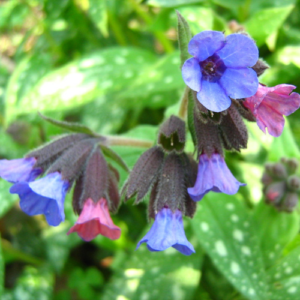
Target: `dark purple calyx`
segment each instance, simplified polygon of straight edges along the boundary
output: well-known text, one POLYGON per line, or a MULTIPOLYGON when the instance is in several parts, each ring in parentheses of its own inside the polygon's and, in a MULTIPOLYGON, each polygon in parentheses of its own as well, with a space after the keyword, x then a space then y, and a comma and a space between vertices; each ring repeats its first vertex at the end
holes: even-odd
POLYGON ((205 60, 201 62, 200 63, 201 68, 202 76, 203 79, 209 82, 217 82, 222 76, 226 69, 225 65, 218 55, 214 54, 205 60))

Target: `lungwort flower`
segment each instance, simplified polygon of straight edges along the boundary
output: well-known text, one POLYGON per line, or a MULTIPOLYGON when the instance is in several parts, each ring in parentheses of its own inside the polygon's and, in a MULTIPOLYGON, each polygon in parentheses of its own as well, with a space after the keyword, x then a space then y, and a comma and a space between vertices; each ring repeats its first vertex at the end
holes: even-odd
POLYGON ((260 85, 255 95, 246 99, 247 100, 243 102, 244 106, 251 110, 256 119, 257 124, 262 131, 266 134, 266 128, 268 128, 268 133, 273 136, 276 137, 280 136, 283 130, 285 121, 283 115, 287 116, 291 114, 297 110, 300 106, 300 96, 298 93, 292 92, 296 87, 292 85, 285 84, 281 84, 274 87, 268 87, 260 85))
POLYGON ((210 157, 205 154, 201 154, 199 158, 198 175, 194 187, 188 188, 188 192, 191 198, 195 201, 200 201, 204 196, 204 195, 210 191, 219 192, 229 194, 236 194, 240 186, 244 186, 245 184, 239 182, 232 174, 228 168, 224 159, 220 154, 212 154, 210 157))
POLYGON ((68 234, 75 232, 85 241, 90 241, 100 234, 114 240, 119 238, 121 233, 120 228, 115 225, 112 220, 109 213, 107 202, 104 198, 101 199, 95 203, 92 199, 88 198, 85 202, 83 208, 79 217, 77 221, 73 227, 69 230, 68 234))
POLYGON ((27 158, 18 159, 10 160, 0 160, 0 177, 12 183, 20 182, 21 181, 32 181, 36 179, 42 172, 42 168, 34 168, 35 162, 36 164, 36 159, 33 157, 29 157, 27 158))
POLYGON ((258 49, 254 41, 250 38, 242 34, 232 34, 226 37, 222 32, 214 31, 203 31, 192 38, 188 46, 188 52, 194 57, 187 60, 182 67, 182 73, 185 83, 193 90, 197 92, 197 100, 208 109, 214 112, 220 112, 226 110, 231 104, 231 98, 235 99, 239 99, 252 96, 256 93, 258 86, 258 81, 256 72, 249 67, 254 66, 258 59, 258 49))
POLYGON ((49 225, 56 226, 60 224, 65 219, 64 210, 64 201, 66 193, 69 187, 69 182, 65 180, 62 180, 62 175, 58 172, 54 172, 56 173, 51 173, 44 177, 35 181, 31 182, 21 182, 17 183, 11 187, 10 192, 14 194, 18 194, 20 198, 20 206, 22 210, 26 213, 31 216, 40 214, 44 214, 49 225))
POLYGON ((151 228, 147 234, 138 242, 137 249, 142 243, 146 242, 147 246, 150 251, 161 251, 165 250, 170 247, 174 248, 180 252, 185 255, 190 255, 195 252, 195 251, 191 243, 186 238, 183 226, 182 218, 182 214, 180 210, 173 212, 168 208, 165 207, 160 211, 156 214, 155 220, 151 228))

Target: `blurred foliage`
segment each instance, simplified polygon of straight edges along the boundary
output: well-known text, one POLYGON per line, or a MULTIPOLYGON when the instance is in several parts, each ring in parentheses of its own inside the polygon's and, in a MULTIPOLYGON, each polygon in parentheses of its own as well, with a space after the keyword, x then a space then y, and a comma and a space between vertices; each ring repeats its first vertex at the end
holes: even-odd
MULTIPOLYGON (((185 86, 181 77, 176 31, 176 9, 187 19, 194 35, 202 30, 223 30, 228 34, 237 28, 244 28, 255 38, 262 58, 272 67, 259 79, 262 83, 273 86, 280 83, 300 85, 300 2, 295 0, 141 0, 1 0, 0 8, 0 158, 16 158, 65 131, 46 122, 37 116, 38 111, 58 120, 78 122, 101 134, 115 134, 154 141, 158 125, 167 116, 178 111, 178 102, 185 86)), ((155 299, 254 300, 298 300, 300 292, 300 262, 299 209, 291 214, 277 212, 263 203, 260 179, 265 161, 276 161, 283 156, 300 158, 298 146, 300 142, 300 111, 289 117, 282 136, 276 139, 265 135, 253 124, 249 124, 249 148, 240 154, 227 153, 227 162, 239 181, 249 184, 236 195, 208 194, 198 206, 198 210, 193 220, 185 220, 187 235, 197 252, 186 258, 172 248, 160 253, 150 253, 143 244, 138 251, 134 251, 137 241, 148 228, 145 203, 135 207, 130 204, 122 205, 114 221, 122 230, 122 237, 115 242, 99 236, 91 243, 84 243, 75 235, 66 236, 66 232, 77 219, 71 209, 70 196, 66 200, 66 221, 57 228, 49 228, 42 216, 30 218, 20 211, 16 197, 8 192, 10 184, 0 180, 0 298, 4 300, 48 300, 131 299, 150 300, 155 299)), ((114 150, 132 167, 144 149, 115 146, 114 150)), ((127 174, 119 168, 122 187, 127 174)))

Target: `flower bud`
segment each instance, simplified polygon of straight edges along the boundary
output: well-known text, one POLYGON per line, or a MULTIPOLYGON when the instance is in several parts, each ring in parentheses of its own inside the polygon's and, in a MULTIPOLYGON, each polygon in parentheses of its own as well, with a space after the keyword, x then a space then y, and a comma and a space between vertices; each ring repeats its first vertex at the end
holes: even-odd
POLYGON ((275 205, 278 205, 283 196, 285 192, 286 186, 285 182, 281 181, 282 182, 275 182, 270 184, 267 188, 265 192, 267 202, 272 203, 275 205))
POLYGON ((272 175, 275 175, 273 176, 279 179, 282 179, 286 178, 288 174, 287 175, 287 171, 284 165, 280 163, 277 163, 273 165, 272 170, 272 175))
POLYGON ((162 146, 162 148, 166 151, 170 151, 174 150, 178 152, 182 152, 184 148, 185 144, 185 125, 184 121, 177 117, 173 115, 165 121, 161 126, 159 131, 158 140, 158 144, 162 146))
POLYGON ((299 164, 298 160, 296 158, 292 158, 288 160, 287 161, 286 163, 288 168, 290 172, 291 173, 295 173, 297 171, 299 164))
POLYGON ((298 195, 295 193, 288 193, 284 199, 282 207, 282 209, 288 212, 292 212, 296 207, 298 203, 298 195))
POLYGON ((298 176, 294 175, 293 175, 288 178, 288 185, 291 190, 295 191, 299 191, 300 189, 300 178, 298 176))

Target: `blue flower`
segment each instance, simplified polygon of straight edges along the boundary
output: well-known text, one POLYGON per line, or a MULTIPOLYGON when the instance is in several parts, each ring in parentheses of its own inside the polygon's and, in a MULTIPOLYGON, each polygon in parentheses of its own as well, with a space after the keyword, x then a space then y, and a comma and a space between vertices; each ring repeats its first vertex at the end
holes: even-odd
POLYGON ((182 215, 181 211, 177 210, 173 212, 168 208, 164 208, 156 214, 155 220, 151 228, 147 234, 138 242, 137 248, 139 248, 140 244, 146 242, 147 246, 150 251, 162 251, 170 247, 174 248, 180 252, 185 255, 190 255, 195 252, 195 251, 191 243, 189 243, 185 235, 182 219, 182 215))
POLYGON ((0 177, 10 182, 15 183, 21 181, 26 181, 26 182, 35 180, 42 172, 42 169, 38 168, 34 168, 35 162, 36 164, 36 160, 33 156, 28 158, 17 159, 11 160, 0 160, 0 177))
POLYGON ((238 99, 249 97, 255 94, 258 88, 258 80, 256 72, 251 67, 258 61, 258 48, 252 39, 242 34, 231 34, 225 38, 223 32, 213 31, 203 31, 193 37, 189 43, 188 48, 189 53, 194 56, 186 61, 182 68, 182 73, 185 83, 193 90, 197 92, 197 99, 208 109, 214 112, 220 112, 226 110, 231 104, 231 98, 238 99))
POLYGON ((206 154, 201 154, 199 160, 198 173, 196 181, 195 186, 191 188, 188 188, 188 192, 191 198, 195 201, 200 201, 204 196, 204 195, 210 191, 226 193, 227 194, 236 194, 240 186, 244 186, 245 184, 239 182, 232 174, 228 168, 222 156, 218 154, 214 154, 209 158, 206 154))
POLYGON ((64 213, 64 201, 66 193, 70 185, 68 181, 62 180, 60 172, 55 172, 49 174, 44 177, 33 182, 20 182, 15 184, 11 187, 10 191, 13 195, 15 193, 19 195, 20 199, 20 206, 22 210, 26 213, 31 216, 40 214, 44 214, 49 225, 56 226, 60 224, 60 222, 64 221, 65 216, 64 213))

